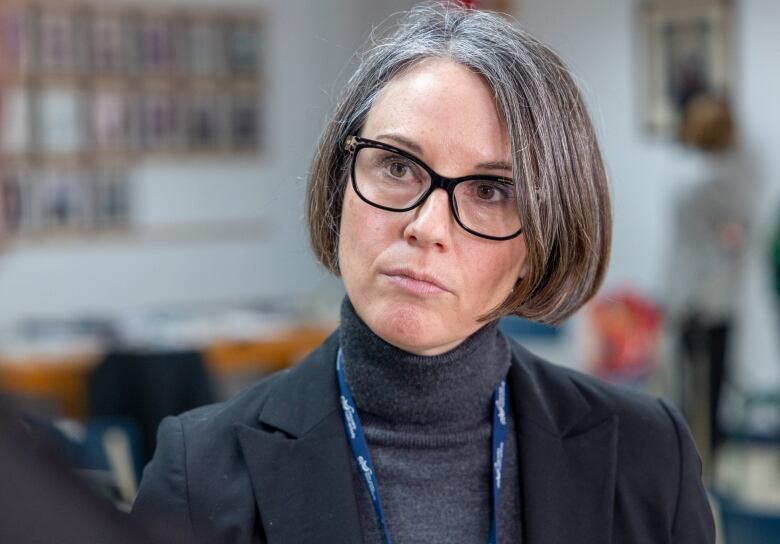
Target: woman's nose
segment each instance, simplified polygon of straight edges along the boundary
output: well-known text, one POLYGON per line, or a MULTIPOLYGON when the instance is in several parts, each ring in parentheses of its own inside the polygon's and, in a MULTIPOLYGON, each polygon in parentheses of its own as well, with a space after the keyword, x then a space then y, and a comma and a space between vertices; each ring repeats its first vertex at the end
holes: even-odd
POLYGON ((449 247, 454 220, 450 207, 449 194, 443 189, 439 188, 433 191, 422 205, 410 211, 411 218, 404 231, 404 237, 412 243, 424 245, 434 245, 444 248, 449 247))

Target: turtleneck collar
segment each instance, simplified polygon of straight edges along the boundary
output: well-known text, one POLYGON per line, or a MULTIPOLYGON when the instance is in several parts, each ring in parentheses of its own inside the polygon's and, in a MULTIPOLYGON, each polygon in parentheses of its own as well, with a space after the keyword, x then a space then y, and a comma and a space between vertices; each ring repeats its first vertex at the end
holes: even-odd
POLYGON ((510 350, 506 339, 498 328, 496 321, 487 324, 450 351, 434 356, 422 356, 409 353, 386 342, 376 335, 357 314, 346 296, 341 306, 340 343, 343 352, 346 377, 357 407, 362 411, 391 423, 406 424, 438 424, 457 427, 482 422, 489 418, 492 395, 501 380, 506 377, 510 364, 510 350))

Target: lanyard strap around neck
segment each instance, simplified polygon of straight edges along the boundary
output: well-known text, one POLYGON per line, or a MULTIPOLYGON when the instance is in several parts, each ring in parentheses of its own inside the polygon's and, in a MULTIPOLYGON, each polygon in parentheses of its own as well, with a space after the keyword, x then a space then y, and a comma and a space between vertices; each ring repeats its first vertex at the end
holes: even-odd
MULTIPOLYGON (((354 457, 372 501, 386 544, 392 544, 380 498, 377 480, 367 443, 359 418, 355 404, 347 383, 344 369, 342 349, 338 350, 336 368, 345 428, 354 457)), ((491 483, 492 491, 491 520, 488 544, 497 544, 497 522, 504 454, 508 425, 507 417, 508 395, 505 381, 502 381, 494 393, 493 399, 492 446, 491 483)))

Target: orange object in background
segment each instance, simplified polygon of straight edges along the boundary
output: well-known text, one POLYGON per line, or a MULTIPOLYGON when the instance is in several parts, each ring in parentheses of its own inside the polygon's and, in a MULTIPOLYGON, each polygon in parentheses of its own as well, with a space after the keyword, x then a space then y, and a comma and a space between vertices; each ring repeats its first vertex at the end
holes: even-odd
POLYGON ((662 324, 662 314, 660 308, 650 299, 630 289, 625 289, 611 294, 599 296, 588 308, 588 315, 591 331, 594 336, 594 350, 591 366, 594 374, 608 379, 629 380, 640 379, 648 375, 653 368, 659 343, 662 324))

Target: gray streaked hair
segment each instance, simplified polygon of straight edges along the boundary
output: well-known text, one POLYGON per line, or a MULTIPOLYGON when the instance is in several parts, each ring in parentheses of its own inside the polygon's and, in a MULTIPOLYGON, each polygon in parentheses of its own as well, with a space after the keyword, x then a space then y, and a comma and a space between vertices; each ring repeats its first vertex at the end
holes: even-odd
POLYGON ((360 134, 368 113, 380 92, 389 81, 426 58, 446 58, 465 66, 482 76, 493 90, 498 111, 506 124, 512 149, 513 172, 527 250, 528 273, 504 302, 481 319, 490 320, 513 314, 544 323, 558 323, 574 312, 594 295, 604 278, 610 252, 612 219, 607 178, 594 129, 578 87, 561 59, 550 49, 507 18, 491 12, 469 9, 450 4, 424 4, 411 9, 395 24, 373 36, 364 52, 358 56, 359 64, 338 99, 334 113, 322 133, 309 175, 307 198, 307 221, 312 247, 321 264, 337 275, 339 226, 347 178, 348 155, 344 148, 347 136, 360 134))

